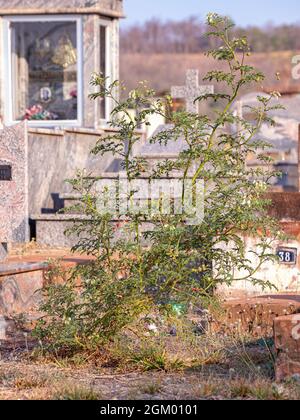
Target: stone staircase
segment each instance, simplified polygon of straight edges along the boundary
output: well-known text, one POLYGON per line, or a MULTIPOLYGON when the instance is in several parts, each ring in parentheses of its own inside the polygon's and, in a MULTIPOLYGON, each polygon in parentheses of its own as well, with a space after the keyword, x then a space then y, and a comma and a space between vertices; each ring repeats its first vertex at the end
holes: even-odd
MULTIPOLYGON (((74 221, 89 219, 77 211, 73 207, 80 202, 81 195, 77 193, 59 193, 59 200, 62 204, 62 208, 56 212, 50 213, 33 214, 29 217, 33 222, 35 226, 37 244, 41 246, 46 246, 60 248, 72 248, 78 241, 78 237, 74 236, 66 236, 65 231, 73 225, 74 221)), ((114 172, 110 173, 99 174, 102 179, 118 179, 119 173, 114 172)))

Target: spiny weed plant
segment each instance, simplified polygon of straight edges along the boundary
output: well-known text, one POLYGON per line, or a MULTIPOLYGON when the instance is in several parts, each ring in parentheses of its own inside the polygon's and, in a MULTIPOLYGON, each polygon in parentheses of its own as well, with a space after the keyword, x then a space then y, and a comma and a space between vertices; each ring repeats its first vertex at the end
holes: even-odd
MULTIPOLYGON (((203 196, 205 212, 201 223, 191 225, 186 222, 189 215, 184 206, 182 214, 165 214, 161 211, 151 218, 151 228, 146 228, 148 220, 144 213, 129 211, 114 223, 111 212, 99 211, 93 186, 98 179, 83 172, 70 182, 81 198, 75 210, 84 216, 75 221, 69 233, 79 238, 74 251, 90 254, 94 258, 90 264, 77 268, 63 285, 47 287, 42 311, 47 315, 37 324, 36 335, 55 347, 73 347, 78 349, 105 344, 126 331, 135 339, 149 335, 149 326, 164 330, 168 316, 174 316, 176 306, 180 305, 182 315, 192 304, 202 306, 210 300, 215 288, 222 284, 230 285, 233 281, 246 280, 263 287, 272 286, 260 280, 258 273, 264 263, 275 258, 271 251, 273 242, 278 235, 278 225, 267 214, 268 201, 263 197, 273 173, 265 169, 270 161, 262 153, 268 145, 257 138, 263 124, 275 124, 268 115, 269 111, 280 108, 279 104, 274 106, 274 98, 278 98, 278 93, 258 97, 258 106, 251 108, 252 122, 235 114, 233 106, 241 91, 250 84, 261 84, 265 76, 247 63, 250 49, 246 38, 231 37, 232 21, 215 14, 209 14, 207 20, 210 30, 207 36, 216 38, 218 47, 206 54, 227 64, 227 71, 211 70, 204 79, 220 87, 216 92, 199 97, 196 101, 215 101, 214 117, 185 112, 166 114, 172 98, 156 99, 155 92, 142 83, 122 101, 115 92, 121 87, 117 81, 109 85, 108 80, 95 73, 91 81, 96 92, 90 96, 95 100, 107 98, 115 104, 110 120, 111 133, 100 138, 91 154, 105 158, 109 154, 119 159, 129 182, 148 173, 149 179, 160 179, 180 173, 184 186, 187 179, 191 179, 193 191, 199 179, 204 182, 203 196), (149 124, 149 116, 156 114, 168 118, 171 124, 150 139, 151 143, 171 147, 181 140, 185 146, 176 159, 164 159, 151 168, 143 157, 133 154, 142 140, 138 130, 143 124, 149 124), (257 239, 251 260, 246 252, 243 235, 253 236, 257 239), (256 156, 261 165, 255 169, 247 167, 246 161, 249 154, 256 156), (133 107, 136 111, 135 116, 129 111, 133 107), (79 288, 77 277, 82 280, 79 288)), ((130 189, 128 197, 133 200, 135 191, 130 189)))

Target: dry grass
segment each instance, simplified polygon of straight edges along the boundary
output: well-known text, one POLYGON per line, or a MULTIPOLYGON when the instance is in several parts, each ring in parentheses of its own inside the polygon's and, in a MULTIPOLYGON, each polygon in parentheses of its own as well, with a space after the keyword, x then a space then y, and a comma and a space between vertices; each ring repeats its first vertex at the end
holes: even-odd
POLYGON ((82 387, 76 386, 71 384, 70 386, 64 386, 54 391, 52 399, 57 400, 99 400, 101 399, 101 395, 93 390, 92 388, 88 388, 81 386, 82 387))
POLYGON ((101 352, 75 355, 65 360, 57 356, 45 357, 41 354, 29 357, 22 353, 15 355, 5 354, 0 362, 0 399, 42 399, 75 400, 124 399, 134 400, 143 399, 180 400, 193 399, 275 400, 290 399, 300 400, 300 384, 291 381, 283 384, 274 384, 274 361, 270 349, 272 343, 265 343, 264 340, 253 341, 248 337, 227 337, 215 335, 199 336, 184 334, 184 330, 175 337, 148 337, 148 351, 145 343, 141 346, 128 348, 128 342, 120 341, 102 354, 101 352))
POLYGON ((153 395, 151 396, 158 394, 162 391, 163 387, 162 386, 161 381, 155 381, 153 382, 148 383, 141 389, 142 393, 143 393, 147 395, 153 395))
POLYGON ((194 395, 201 399, 218 399, 241 400, 281 400, 288 399, 288 395, 290 395, 292 399, 300 399, 300 388, 298 391, 295 387, 292 392, 287 387, 283 386, 279 387, 267 380, 262 379, 258 379, 254 381, 245 378, 226 381, 218 380, 211 378, 197 387, 193 391, 194 395))
POLYGON ((15 389, 20 390, 26 390, 36 388, 42 388, 46 386, 49 381, 49 379, 45 377, 38 375, 29 375, 24 377, 20 376, 17 376, 13 381, 12 385, 15 389))

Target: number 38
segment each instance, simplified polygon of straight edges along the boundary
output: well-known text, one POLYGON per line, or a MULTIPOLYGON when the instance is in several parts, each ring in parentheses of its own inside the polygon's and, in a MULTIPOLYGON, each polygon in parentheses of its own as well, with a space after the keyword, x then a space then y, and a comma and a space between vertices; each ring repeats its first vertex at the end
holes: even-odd
POLYGON ((279 257, 281 262, 290 263, 288 262, 293 262, 293 256, 291 252, 287 251, 280 251, 278 254, 279 257))

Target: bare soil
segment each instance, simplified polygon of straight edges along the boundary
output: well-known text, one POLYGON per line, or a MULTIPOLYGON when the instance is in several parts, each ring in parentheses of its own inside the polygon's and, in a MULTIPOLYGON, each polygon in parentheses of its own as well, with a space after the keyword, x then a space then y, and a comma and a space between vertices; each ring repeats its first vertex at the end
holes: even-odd
POLYGON ((200 400, 211 399, 215 400, 230 399, 255 400, 273 400, 300 399, 300 382, 295 378, 283 384, 275 384, 274 379, 274 371, 269 351, 261 345, 250 344, 248 348, 229 349, 225 356, 208 358, 199 365, 177 371, 156 371, 144 372, 138 369, 114 367, 97 366, 97 359, 90 363, 81 359, 75 360, 51 359, 53 360, 34 359, 31 354, 23 350, 8 351, 2 352, 0 364, 0 400, 101 400, 200 400))

